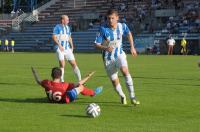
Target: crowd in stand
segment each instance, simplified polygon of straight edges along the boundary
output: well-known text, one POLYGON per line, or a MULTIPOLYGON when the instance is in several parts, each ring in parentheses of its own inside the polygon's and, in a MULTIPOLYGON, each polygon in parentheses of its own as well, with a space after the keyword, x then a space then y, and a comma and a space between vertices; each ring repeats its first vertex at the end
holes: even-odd
POLYGON ((200 15, 199 17, 200 2, 196 1, 185 3, 184 4, 184 0, 151 0, 151 2, 144 0, 108 0, 108 2, 111 2, 111 8, 114 8, 124 14, 122 18, 126 18, 126 22, 131 26, 129 27, 139 27, 140 32, 147 31, 151 33, 153 33, 155 29, 160 30, 162 29, 162 32, 173 33, 178 33, 182 32, 179 28, 179 27, 188 26, 187 31, 183 31, 186 32, 191 33, 199 33, 200 31, 200 15), (175 16, 165 17, 161 17, 159 21, 155 17, 153 13, 155 10, 159 10, 162 9, 174 9, 181 12, 177 15, 175 16), (134 1, 135 2, 141 2, 141 4, 135 5, 134 1), (129 3, 134 2, 131 4, 129 3), (134 24, 137 23, 138 25, 134 24))

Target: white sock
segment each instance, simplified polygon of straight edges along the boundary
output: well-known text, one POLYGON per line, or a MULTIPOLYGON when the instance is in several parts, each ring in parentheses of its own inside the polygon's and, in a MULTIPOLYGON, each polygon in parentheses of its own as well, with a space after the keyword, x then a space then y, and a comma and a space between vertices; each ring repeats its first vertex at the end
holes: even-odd
POLYGON ((132 78, 130 74, 129 73, 126 77, 125 75, 126 86, 129 92, 129 95, 131 99, 135 98, 134 88, 133 83, 133 82, 132 78))
POLYGON ((73 69, 76 76, 79 82, 81 79, 81 74, 79 68, 77 66, 73 69))
POLYGON ((115 88, 116 92, 122 97, 125 97, 125 95, 123 91, 122 92, 122 88, 120 84, 120 82, 115 88))
POLYGON ((61 82, 64 82, 64 68, 60 68, 62 72, 61 78, 61 82))

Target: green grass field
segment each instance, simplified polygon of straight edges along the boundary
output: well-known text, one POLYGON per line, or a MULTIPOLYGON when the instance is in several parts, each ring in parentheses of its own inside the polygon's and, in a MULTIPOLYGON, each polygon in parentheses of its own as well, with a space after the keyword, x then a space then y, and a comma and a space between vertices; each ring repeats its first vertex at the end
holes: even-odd
MULTIPOLYGON (((97 71, 92 79, 88 81, 87 86, 93 88, 101 85, 105 86, 102 94, 93 98, 80 95, 76 102, 69 104, 54 104, 48 103, 46 96, 42 88, 35 83, 30 69, 31 66, 35 67, 39 73, 41 79, 50 79, 50 74, 51 68, 58 65, 56 58, 54 53, 0 53, 0 132, 49 132, 68 131, 72 132, 76 131, 89 132, 196 132, 200 131, 200 69, 197 65, 197 61, 199 60, 199 56, 147 56, 143 55, 133 58, 128 54, 129 69, 134 79, 135 92, 141 104, 138 108, 131 105, 129 100, 126 106, 120 104, 120 100, 113 88, 104 70, 102 60, 100 54, 75 54, 79 66, 81 71, 82 75, 86 74, 91 71, 97 71), (102 113, 99 118, 88 118, 85 114, 85 109, 88 104, 93 102, 100 105, 102 113)), ((65 79, 72 83, 76 80, 69 64, 67 64, 65 72, 65 79)), ((124 79, 120 74, 121 83, 125 92, 128 96, 127 90, 125 86, 124 79)))

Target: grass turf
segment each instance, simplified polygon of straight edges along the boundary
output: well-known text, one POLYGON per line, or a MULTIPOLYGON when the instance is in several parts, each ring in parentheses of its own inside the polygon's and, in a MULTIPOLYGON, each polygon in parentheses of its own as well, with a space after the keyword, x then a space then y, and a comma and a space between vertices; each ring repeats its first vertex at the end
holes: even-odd
MULTIPOLYGON (((195 132, 200 131, 200 107, 199 103, 200 99, 200 84, 199 80, 200 70, 197 64, 199 56, 147 56, 143 55, 133 59, 130 55, 127 56, 129 64, 129 69, 134 79, 135 92, 142 105, 138 107, 133 107, 128 99, 128 105, 124 106, 120 104, 120 99, 114 91, 112 86, 105 72, 100 54, 75 54, 76 58, 81 71, 82 75, 86 74, 91 71, 97 71, 92 79, 88 81, 87 86, 93 88, 100 85, 104 86, 104 90, 102 94, 93 98, 80 95, 77 101, 68 105, 64 104, 54 104, 48 103, 43 89, 34 82, 30 67, 32 66, 36 68, 42 80, 43 79, 50 79, 50 74, 51 68, 58 65, 56 58, 54 53, 0 53, 0 101, 0 131, 3 132, 33 132, 66 131, 109 132, 131 132, 136 131, 141 132, 186 132, 190 131, 195 132), (88 118, 85 114, 85 109, 88 104, 94 102, 100 105, 102 113, 99 118, 88 118)), ((67 63, 65 73, 65 79, 72 83, 76 80, 69 64, 67 63)), ((119 74, 122 86, 128 97, 127 89, 125 87, 124 78, 119 74)))

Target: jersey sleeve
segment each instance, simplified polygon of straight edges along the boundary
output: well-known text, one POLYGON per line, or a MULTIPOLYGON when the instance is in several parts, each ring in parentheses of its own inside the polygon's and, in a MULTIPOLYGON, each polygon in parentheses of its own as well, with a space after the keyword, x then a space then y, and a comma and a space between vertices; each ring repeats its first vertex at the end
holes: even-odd
POLYGON ((127 35, 130 31, 128 27, 125 23, 122 24, 123 30, 123 35, 127 35))
POLYGON ((47 88, 49 83, 49 81, 48 80, 44 80, 41 82, 41 86, 44 88, 47 88))
POLYGON ((100 26, 99 31, 96 36, 95 43, 96 44, 97 44, 101 45, 103 41, 104 32, 103 34, 104 30, 102 26, 101 28, 100 26))
POLYGON ((65 83, 66 91, 73 89, 75 87, 74 84, 75 83, 65 83))
POLYGON ((53 30, 53 35, 55 35, 59 34, 59 27, 60 26, 56 25, 53 30))

